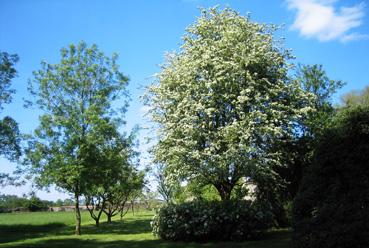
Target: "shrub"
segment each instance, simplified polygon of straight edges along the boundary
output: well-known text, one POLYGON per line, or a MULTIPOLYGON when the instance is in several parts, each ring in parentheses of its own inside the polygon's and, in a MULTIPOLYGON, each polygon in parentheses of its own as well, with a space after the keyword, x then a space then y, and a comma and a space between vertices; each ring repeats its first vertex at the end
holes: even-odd
POLYGON ((27 201, 24 206, 25 207, 30 211, 32 212, 39 211, 44 211, 48 209, 48 206, 47 201, 43 201, 39 198, 35 196, 30 196, 32 197, 28 200, 27 201))
POLYGON ((185 203, 178 205, 167 205, 160 209, 155 216, 151 224, 155 235, 159 236, 163 239, 170 240, 194 241, 225 240, 238 240, 255 239, 264 231, 271 227, 273 220, 271 212, 261 205, 250 201, 230 201, 226 202, 212 201, 208 202, 204 201, 194 201, 185 203))
POLYGON ((343 247, 358 248, 369 247, 369 109, 358 108, 344 111, 337 117, 334 126, 326 132, 316 152, 314 162, 308 173, 304 178, 301 188, 295 200, 293 212, 293 244, 295 248, 314 248, 318 247, 331 248, 339 248, 343 247))

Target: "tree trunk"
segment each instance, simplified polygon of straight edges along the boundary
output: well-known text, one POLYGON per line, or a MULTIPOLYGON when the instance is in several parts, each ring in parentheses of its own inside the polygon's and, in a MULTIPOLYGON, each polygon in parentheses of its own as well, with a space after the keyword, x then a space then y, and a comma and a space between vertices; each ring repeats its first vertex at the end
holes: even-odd
POLYGON ((99 227, 99 219, 97 219, 99 218, 95 219, 95 223, 96 227, 99 227))
POLYGON ((76 220, 75 235, 81 235, 81 216, 79 206, 79 194, 77 193, 75 193, 75 208, 76 220))
POLYGON ((107 214, 107 223, 112 223, 111 217, 110 213, 108 216, 107 214))
POLYGON ((225 202, 225 201, 229 201, 231 196, 231 193, 234 187, 234 185, 230 183, 223 183, 225 184, 220 184, 214 185, 218 192, 220 196, 222 201, 225 202))

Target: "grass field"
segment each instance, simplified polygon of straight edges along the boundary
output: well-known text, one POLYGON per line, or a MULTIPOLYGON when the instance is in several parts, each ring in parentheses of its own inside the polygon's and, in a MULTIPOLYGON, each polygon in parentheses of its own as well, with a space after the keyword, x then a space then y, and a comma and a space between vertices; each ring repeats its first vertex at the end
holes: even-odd
POLYGON ((77 237, 73 234, 74 230, 74 212, 50 212, 22 213, 0 214, 0 247, 43 247, 47 248, 60 247, 76 247, 80 248, 109 247, 117 247, 132 248, 145 247, 152 248, 157 247, 162 248, 187 247, 191 248, 204 247, 232 247, 236 248, 240 247, 257 248, 285 248, 290 247, 290 235, 289 231, 283 230, 274 231, 267 234, 264 240, 260 241, 236 242, 196 243, 169 242, 161 240, 155 237, 151 234, 150 221, 154 212, 144 212, 142 211, 134 214, 128 213, 124 220, 114 219, 113 224, 106 224, 103 218, 100 228, 96 228, 92 219, 89 217, 88 212, 83 212, 82 217, 82 236, 77 237))

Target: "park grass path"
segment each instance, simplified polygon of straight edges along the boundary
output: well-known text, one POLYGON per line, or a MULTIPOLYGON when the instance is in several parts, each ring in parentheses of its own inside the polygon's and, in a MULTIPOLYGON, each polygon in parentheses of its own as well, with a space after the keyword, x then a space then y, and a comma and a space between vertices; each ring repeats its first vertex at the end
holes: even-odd
POLYGON ((54 247, 83 248, 93 248, 97 247, 108 248, 122 247, 127 248, 137 248, 141 247, 146 248, 180 248, 184 247, 193 248, 206 247, 211 248, 226 247, 239 248, 243 247, 250 248, 286 248, 290 247, 290 234, 288 230, 278 230, 268 233, 265 240, 258 241, 238 242, 195 243, 174 242, 164 241, 152 235, 151 231, 150 222, 154 213, 146 211, 141 211, 134 214, 130 213, 121 221, 118 217, 114 219, 112 224, 106 224, 104 218, 99 228, 94 227, 94 221, 89 217, 87 212, 83 212, 82 219, 82 236, 76 236, 73 234, 74 228, 74 214, 71 212, 52 212, 0 214, 0 248, 5 247, 56 248, 54 247))

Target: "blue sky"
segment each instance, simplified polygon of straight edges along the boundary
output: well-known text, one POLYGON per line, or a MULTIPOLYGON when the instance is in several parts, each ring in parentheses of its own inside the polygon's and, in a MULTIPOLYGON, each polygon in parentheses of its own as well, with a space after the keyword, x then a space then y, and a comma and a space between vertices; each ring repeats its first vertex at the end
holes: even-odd
MULTIPOLYGON (((101 0, 0 0, 0 50, 19 54, 20 60, 16 67, 19 76, 13 80, 13 86, 17 91, 12 103, 6 106, 0 117, 8 114, 18 121, 22 132, 31 132, 38 123, 38 112, 23 108, 22 98, 28 97, 26 89, 28 79, 32 78, 32 71, 39 69, 41 59, 54 64, 58 62, 60 48, 83 40, 90 44, 94 43, 109 56, 114 52, 120 53, 119 63, 122 70, 130 79, 129 89, 132 99, 127 116, 127 130, 137 124, 145 125, 142 103, 138 100, 144 91, 143 87, 153 81, 153 75, 160 70, 158 65, 163 62, 164 52, 178 49, 186 27, 193 23, 199 15, 199 7, 228 6, 245 15, 250 12, 252 20, 265 23, 284 24, 284 28, 277 35, 285 38, 285 46, 292 49, 298 63, 311 64, 323 64, 330 78, 343 80, 348 83, 336 96, 334 100, 338 102, 339 95, 354 89, 360 89, 369 84, 369 73, 367 72, 369 63, 369 2, 357 0, 272 0, 268 1, 252 0, 219 1, 205 0, 139 0, 133 1, 101 0)), ((0 193, 17 194, 28 193, 31 189, 31 184, 19 188, 7 187, 1 189, 0 193)), ((66 198, 65 194, 51 190, 51 193, 37 192, 40 197, 46 199, 66 198)), ((0 159, 0 172, 10 172, 16 167, 4 159, 0 159)), ((141 136, 142 141, 145 132, 141 136)), ((143 146, 143 151, 147 148, 143 146)))

